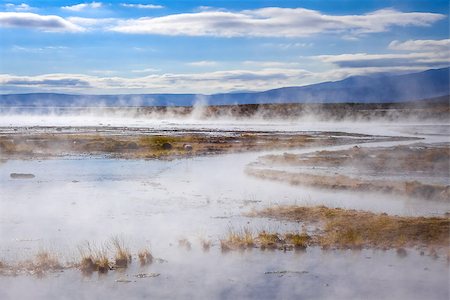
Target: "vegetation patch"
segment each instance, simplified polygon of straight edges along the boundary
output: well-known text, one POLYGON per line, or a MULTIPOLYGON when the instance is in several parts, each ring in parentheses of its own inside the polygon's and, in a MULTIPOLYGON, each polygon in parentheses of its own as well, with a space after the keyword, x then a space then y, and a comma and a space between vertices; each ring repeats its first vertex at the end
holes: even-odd
POLYGON ((346 210, 338 208, 328 208, 324 206, 311 207, 297 206, 277 206, 249 214, 254 217, 263 217, 300 222, 304 224, 315 224, 320 231, 311 236, 305 234, 295 235, 288 234, 284 236, 291 244, 301 247, 309 245, 317 245, 326 248, 361 248, 361 247, 386 249, 404 247, 417 247, 443 248, 448 247, 450 234, 450 217, 404 217, 353 210, 346 210))
POLYGON ((227 234, 224 238, 220 239, 220 243, 222 251, 226 251, 240 249, 252 248, 255 244, 255 238, 253 232, 249 228, 245 227, 240 230, 235 230, 230 227, 227 234))
POLYGON ((0 136, 0 152, 6 158, 48 158, 67 155, 108 155, 123 158, 158 158, 167 159, 193 156, 248 151, 258 151, 270 149, 293 148, 312 146, 332 145, 354 143, 356 138, 361 143, 371 141, 375 138, 379 140, 395 140, 399 138, 385 137, 377 137, 362 135, 323 132, 310 134, 306 133, 286 133, 282 135, 271 132, 246 132, 229 134, 225 133, 213 135, 209 132, 184 132, 167 135, 142 135, 122 130, 117 134, 98 132, 92 129, 86 128, 86 134, 70 134, 59 131, 53 133, 43 132, 4 134, 0 136))
POLYGON ((305 249, 309 244, 311 237, 306 232, 300 233, 295 232, 282 234, 274 232, 268 232, 265 230, 258 231, 256 234, 250 229, 246 227, 240 230, 235 230, 230 228, 225 238, 220 240, 221 250, 225 252, 232 250, 240 250, 256 248, 263 250, 295 250, 305 249))
POLYGON ((65 268, 56 255, 47 251, 39 251, 32 259, 28 259, 20 262, 15 265, 0 262, 0 275, 6 275, 15 276, 23 274, 29 275, 33 275, 41 277, 50 272, 57 272, 61 271, 65 268))

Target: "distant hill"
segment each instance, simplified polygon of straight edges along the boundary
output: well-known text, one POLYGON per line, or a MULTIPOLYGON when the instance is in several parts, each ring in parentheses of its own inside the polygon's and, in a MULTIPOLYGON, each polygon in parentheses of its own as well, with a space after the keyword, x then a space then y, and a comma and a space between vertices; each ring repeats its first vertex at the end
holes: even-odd
POLYGON ((450 68, 428 70, 423 72, 400 75, 391 75, 387 74, 370 76, 355 76, 339 81, 322 83, 298 87, 287 87, 258 92, 231 93, 208 95, 186 94, 141 94, 119 95, 75 95, 48 93, 14 94, 0 95, 0 106, 4 107, 17 106, 36 106, 40 107, 94 106, 190 106, 200 100, 212 105, 249 104, 288 103, 392 103, 410 101, 450 95, 450 80, 449 76, 450 68))

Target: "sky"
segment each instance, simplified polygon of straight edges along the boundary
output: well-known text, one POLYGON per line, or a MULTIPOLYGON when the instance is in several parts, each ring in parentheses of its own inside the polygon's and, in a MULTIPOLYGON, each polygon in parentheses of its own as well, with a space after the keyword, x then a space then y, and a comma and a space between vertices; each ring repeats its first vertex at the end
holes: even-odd
POLYGON ((79 94, 197 93, 208 94, 244 91, 259 91, 288 86, 301 86, 320 82, 341 80, 347 77, 383 73, 411 73, 428 69, 450 66, 449 11, 449 0, 333 0, 259 1, 249 0, 233 1, 157 0, 149 2, 132 0, 83 2, 77 1, 0 1, 0 93, 53 92, 79 94))

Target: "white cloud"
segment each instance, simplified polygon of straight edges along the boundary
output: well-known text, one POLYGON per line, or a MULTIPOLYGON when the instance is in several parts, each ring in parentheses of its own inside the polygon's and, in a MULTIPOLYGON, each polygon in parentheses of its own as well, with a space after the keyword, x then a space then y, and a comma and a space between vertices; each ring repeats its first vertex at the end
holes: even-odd
POLYGON ((132 4, 122 3, 121 6, 129 8, 147 9, 161 9, 165 7, 161 5, 147 4, 132 4))
POLYGON ((269 47, 276 48, 284 50, 294 49, 303 48, 309 48, 313 46, 314 44, 310 42, 306 43, 308 42, 300 43, 302 42, 293 42, 291 43, 264 43, 263 46, 265 47, 269 47))
POLYGON ((242 63, 243 65, 259 67, 272 68, 295 68, 300 66, 300 63, 296 62, 290 62, 272 61, 243 61, 242 63))
POLYGON ((215 61, 209 61, 203 60, 205 61, 198 61, 186 63, 187 65, 197 67, 209 67, 216 66, 219 64, 215 61))
MULTIPOLYGON (((331 33, 346 38, 351 38, 370 33, 388 31, 394 26, 428 26, 446 17, 441 14, 417 12, 402 12, 391 9, 379 10, 371 13, 360 15, 326 15, 317 11, 300 8, 281 8, 272 7, 236 12, 213 10, 176 14, 153 18, 147 17, 135 19, 100 18, 81 18, 73 17, 65 19, 58 16, 44 16, 35 14, 23 15, 16 13, 9 13, 17 15, 3 15, 3 19, 7 17, 11 21, 3 21, 3 26, 29 27, 37 29, 62 28, 72 31, 95 30, 120 32, 126 34, 153 34, 175 36, 181 35, 190 36, 245 37, 301 37, 319 34, 331 33)), ((92 2, 63 7, 64 10, 79 11, 90 8, 98 8, 102 6, 102 2, 92 2)), ((281 46, 286 48, 307 47, 310 44, 294 43, 288 43, 281 46)))
POLYGON ((86 30, 90 30, 106 28, 110 26, 113 26, 117 21, 117 19, 113 18, 95 18, 73 17, 68 17, 67 20, 76 25, 82 27, 86 30))
POLYGON ((359 53, 351 54, 329 55, 322 55, 314 57, 326 63, 330 63, 338 66, 342 68, 357 68, 380 67, 410 66, 436 67, 440 67, 450 65, 449 59, 450 55, 449 50, 441 52, 423 52, 400 54, 397 53, 393 54, 375 54, 359 53))
POLYGON ((402 12, 392 9, 384 9, 361 15, 328 15, 312 10, 300 8, 284 8, 270 7, 265 8, 235 12, 226 11, 210 10, 193 13, 184 13, 152 18, 147 17, 120 21, 111 30, 124 33, 137 34, 147 34, 201 36, 237 37, 246 36, 269 37, 297 37, 308 36, 320 33, 335 33, 347 36, 352 36, 370 33, 387 31, 394 26, 429 26, 433 23, 444 18, 442 14, 419 12, 402 12))
POLYGON ((146 69, 140 69, 130 71, 133 73, 154 73, 160 71, 159 69, 153 68, 144 68, 146 69))
POLYGON ((24 47, 16 45, 14 45, 11 49, 12 51, 17 52, 39 53, 41 53, 49 51, 55 52, 53 51, 60 51, 68 49, 68 47, 62 46, 56 46, 36 47, 24 47))
POLYGON ((6 3, 5 6, 6 10, 11 11, 22 11, 20 12, 27 11, 31 11, 33 8, 27 4, 25 3, 18 4, 6 3))
POLYGON ((389 45, 389 49, 403 51, 429 52, 438 52, 443 51, 448 53, 450 50, 450 39, 445 39, 441 40, 410 40, 402 42, 396 40, 392 41, 389 45))
POLYGON ((89 3, 82 3, 70 6, 64 6, 60 8, 64 10, 74 11, 78 12, 87 9, 97 9, 102 7, 104 5, 100 2, 93 2, 89 3))
POLYGON ((115 70, 93 70, 89 72, 91 73, 100 75, 109 76, 116 74, 120 73, 119 72, 115 70))
POLYGON ((41 15, 32 13, 14 12, 0 12, 0 27, 7 27, 28 28, 41 30, 46 31, 58 32, 64 31, 73 32, 77 32, 84 31, 83 28, 61 17, 53 15, 41 15))

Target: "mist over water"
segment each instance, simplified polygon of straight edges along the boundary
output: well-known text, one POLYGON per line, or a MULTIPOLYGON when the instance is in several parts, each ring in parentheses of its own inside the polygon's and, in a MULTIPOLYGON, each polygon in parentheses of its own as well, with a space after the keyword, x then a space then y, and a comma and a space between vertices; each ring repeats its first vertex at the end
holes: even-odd
POLYGON ((113 300, 123 297, 159 297, 184 298, 189 297, 236 298, 289 298, 293 296, 319 299, 358 298, 376 299, 395 288, 395 297, 414 299, 432 296, 444 300, 448 295, 446 288, 448 270, 443 257, 420 256, 418 250, 409 250, 406 258, 400 259, 394 251, 383 252, 375 250, 326 252, 312 247, 304 253, 263 252, 257 249, 249 251, 224 254, 220 251, 219 239, 225 236, 230 228, 248 227, 255 231, 262 230, 286 232, 299 230, 299 224, 262 218, 248 218, 245 213, 279 204, 321 205, 409 216, 439 216, 450 210, 449 202, 429 201, 386 194, 325 190, 302 186, 292 186, 281 182, 265 181, 246 175, 245 168, 266 154, 303 153, 349 149, 356 145, 367 147, 386 147, 418 143, 447 143, 450 124, 439 121, 413 122, 363 121, 322 121, 312 116, 294 119, 234 118, 204 118, 200 108, 187 115, 116 113, 93 111, 78 113, 48 113, 44 114, 8 113, 0 116, 0 133, 5 134, 67 133, 110 134, 177 134, 189 132, 203 132, 220 135, 248 132, 297 133, 330 132, 331 139, 336 132, 417 138, 413 140, 361 143, 356 138, 354 144, 254 152, 165 160, 116 159, 99 156, 75 156, 36 160, 9 159, 0 163, 0 187, 2 194, 0 202, 0 257, 9 261, 18 261, 32 256, 41 249, 51 250, 67 261, 78 258, 77 246, 88 240, 100 244, 117 235, 123 237, 134 253, 148 246, 155 257, 163 258, 167 263, 155 263, 143 269, 135 265, 122 272, 118 271, 103 277, 84 278, 77 270, 69 270, 57 277, 52 275, 42 280, 24 276, 0 280, 0 296, 6 299, 30 297, 22 291, 24 286, 36 291, 35 299, 43 299, 72 292, 71 296, 88 299, 114 290, 113 300), (15 172, 35 174, 35 178, 27 180, 11 179, 10 174, 15 172), (162 275, 151 279, 136 279, 135 275, 143 272, 156 272, 162 275), (201 250, 200 239, 212 240, 212 249, 206 253, 201 250), (180 239, 186 239, 193 245, 190 251, 178 246, 180 239))

